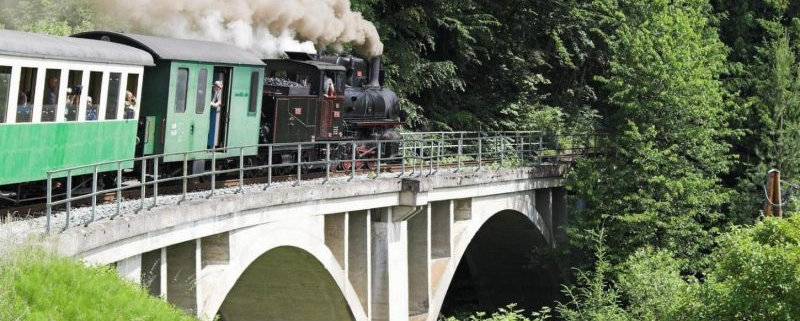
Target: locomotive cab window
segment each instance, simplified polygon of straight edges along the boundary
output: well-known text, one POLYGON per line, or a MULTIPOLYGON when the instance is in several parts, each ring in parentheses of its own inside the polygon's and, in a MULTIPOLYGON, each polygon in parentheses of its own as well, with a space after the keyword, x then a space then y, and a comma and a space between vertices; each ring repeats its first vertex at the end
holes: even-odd
POLYGON ((344 95, 345 88, 346 74, 347 73, 343 72, 339 71, 340 72, 335 72, 335 79, 334 81, 335 89, 338 95, 344 95))
POLYGON ((7 109, 9 101, 10 88, 11 76, 11 67, 4 66, 0 66, 0 124, 6 123, 7 114, 8 110, 7 109))
POLYGON ((21 71, 18 96, 17 101, 17 108, 16 123, 30 123, 32 120, 33 101, 35 101, 37 92, 35 86, 38 73, 38 69, 36 68, 22 67, 21 71))
POLYGON ((345 72, 340 72, 328 71, 323 73, 322 92, 325 96, 329 94, 329 88, 333 85, 334 95, 343 95, 345 87, 345 72))
POLYGON ((101 94, 103 73, 101 72, 90 72, 90 78, 89 87, 87 92, 86 103, 86 112, 85 119, 88 121, 94 121, 98 120, 101 94))
POLYGON ((83 91, 83 87, 82 83, 83 79, 83 71, 77 70, 70 70, 68 74, 67 95, 67 99, 65 113, 65 117, 66 121, 76 121, 78 118, 80 101, 83 91))
POLYGON ((60 95, 60 86, 61 70, 55 69, 47 69, 45 73, 45 85, 41 116, 41 122, 54 122, 56 119, 56 112, 60 95))
POLYGON ((125 119, 135 119, 140 109, 138 96, 139 96, 138 88, 139 88, 139 74, 128 74, 127 81, 126 90, 124 94, 124 110, 123 114, 125 119))
POLYGON ((177 81, 175 89, 175 113, 184 113, 186 109, 188 86, 189 72, 189 68, 179 68, 177 72, 177 81))

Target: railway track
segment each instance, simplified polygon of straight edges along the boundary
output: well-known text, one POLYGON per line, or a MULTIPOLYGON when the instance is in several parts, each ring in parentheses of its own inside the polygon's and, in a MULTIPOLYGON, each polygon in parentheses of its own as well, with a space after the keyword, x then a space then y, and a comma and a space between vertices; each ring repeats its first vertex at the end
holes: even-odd
MULTIPOLYGON (((224 174, 217 174, 214 189, 223 189, 251 185, 297 181, 298 176, 295 171, 288 175, 270 175, 265 174, 257 177, 240 179, 238 175, 224 174)), ((427 163, 422 166, 418 163, 413 165, 409 164, 404 165, 396 164, 381 164, 380 173, 404 173, 419 172, 423 174, 432 173, 443 170, 452 170, 458 167, 458 164, 433 164, 427 163)), ((0 209, 0 215, 6 219, 16 220, 39 217, 45 215, 46 209, 46 202, 36 202, 30 204, 0 209)), ((158 197, 180 195, 184 193, 182 179, 158 183, 158 197)), ((201 179, 197 178, 187 179, 186 194, 211 190, 211 178, 201 179)), ((133 187, 119 191, 122 200, 142 199, 142 191, 140 187, 133 187)), ((481 165, 487 166, 498 163, 500 159, 486 159, 480 163, 476 161, 462 161, 460 165, 463 168, 475 168, 481 165)), ((117 192, 109 192, 97 196, 97 205, 113 203, 117 200, 117 192)), ((302 181, 325 178, 328 174, 324 171, 301 173, 302 181)), ((71 202, 70 207, 75 209, 92 205, 91 197, 71 202)), ((351 176, 354 172, 338 170, 329 173, 331 179, 351 176)), ((376 174, 376 167, 364 168, 355 171, 355 175, 362 176, 376 174)), ((148 198, 154 195, 154 189, 152 185, 146 187, 144 191, 144 197, 148 198)), ((53 211, 59 211, 64 209, 65 205, 53 206, 53 211)), ((138 186, 139 180, 131 180, 127 183, 138 186)), ((73 197, 82 195, 75 190, 73 197)), ((64 198, 62 197, 52 199, 56 201, 64 198)))
MULTIPOLYGON (((270 177, 266 175, 252 178, 245 178, 241 180, 228 174, 219 174, 215 182, 215 189, 221 189, 237 187, 242 183, 246 185, 253 185, 297 181, 297 176, 296 172, 288 175, 274 175, 270 177), (219 176, 223 176, 221 180, 219 176)), ((35 202, 33 203, 0 209, 0 213, 3 217, 15 219, 24 218, 34 218, 44 215, 46 208, 46 202, 35 202)), ((183 193, 183 187, 182 180, 158 183, 158 196, 179 195, 183 193)), ((210 177, 203 179, 196 178, 187 180, 186 192, 191 193, 211 190, 210 177)), ((123 190, 120 194, 122 199, 140 199, 142 195, 142 189, 137 187, 123 190)), ((117 200, 117 192, 108 192, 97 197, 97 205, 112 203, 117 200)), ((404 166, 393 164, 381 164, 381 173, 401 173, 404 166)), ((323 171, 303 173, 301 175, 303 181, 325 178, 327 174, 323 171)), ((91 197, 71 202, 70 206, 74 209, 92 205, 91 197)), ((348 177, 352 175, 351 171, 330 171, 330 178, 348 177)), ((376 173, 371 169, 360 169, 355 171, 355 175, 367 175, 376 173)), ((143 197, 152 197, 154 193, 153 186, 147 186, 143 197)), ((476 166, 478 162, 462 162, 463 167, 476 166)), ((122 185, 139 185, 139 180, 130 180, 122 185)), ((73 190, 73 196, 92 193, 81 193, 82 188, 73 190)), ((57 211, 65 208, 65 204, 52 209, 57 211)), ((440 168, 451 168, 456 167, 449 165, 440 165, 440 168)), ((411 172, 411 168, 407 165, 405 169, 411 172)), ((62 197, 52 199, 56 201, 64 198, 62 197)), ((422 169, 428 169, 429 165, 422 169)))

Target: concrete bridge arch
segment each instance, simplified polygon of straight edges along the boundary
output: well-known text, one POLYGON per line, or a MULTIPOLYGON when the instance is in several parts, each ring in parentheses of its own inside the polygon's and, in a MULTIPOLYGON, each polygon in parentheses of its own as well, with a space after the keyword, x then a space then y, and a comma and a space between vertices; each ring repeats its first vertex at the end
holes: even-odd
POLYGON ((303 231, 268 224, 236 231, 230 234, 231 261, 221 269, 211 269, 199 278, 198 286, 205 287, 198 292, 208 294, 203 300, 203 314, 207 316, 220 315, 222 320, 334 320, 367 320, 366 314, 341 266, 322 239, 303 231), (269 234, 269 238, 258 237, 269 234))
POLYGON ((432 255, 432 267, 431 298, 427 320, 435 321, 441 311, 459 268, 466 268, 477 287, 476 290, 480 297, 477 309, 494 309, 512 302, 527 307, 534 306, 541 302, 524 302, 524 298, 536 297, 527 291, 541 291, 543 285, 549 293, 558 292, 558 286, 549 275, 543 276, 537 271, 521 268, 528 263, 535 247, 554 247, 559 233, 553 224, 566 219, 563 215, 564 190, 559 188, 523 192, 501 197, 492 196, 471 199, 470 216, 461 215, 458 208, 453 208, 452 229, 452 257, 442 260, 432 255))

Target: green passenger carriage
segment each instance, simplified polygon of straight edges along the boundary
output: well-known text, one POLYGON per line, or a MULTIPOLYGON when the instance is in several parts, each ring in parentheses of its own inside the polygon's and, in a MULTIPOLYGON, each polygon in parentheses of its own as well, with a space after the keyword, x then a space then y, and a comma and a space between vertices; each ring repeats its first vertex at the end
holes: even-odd
MULTIPOLYGON (((137 148, 137 156, 178 153, 219 148, 216 158, 239 157, 240 150, 231 148, 226 150, 222 148, 256 145, 259 141, 259 125, 263 83, 264 63, 252 53, 231 45, 204 41, 158 37, 124 33, 98 31, 78 34, 72 37, 96 39, 127 45, 147 51, 154 57, 156 65, 145 69, 140 131, 139 136, 142 141, 137 148), (210 106, 213 93, 211 88, 216 80, 223 83, 222 98, 222 107, 218 109, 210 106)), ((189 161, 195 161, 195 169, 202 170, 204 161, 212 158, 212 153, 190 153, 189 161)), ((164 162, 182 162, 184 155, 164 156, 164 162)), ((245 156, 255 156, 257 148, 245 149, 245 156)))
MULTIPOLYGON (((0 31, 0 147, 0 187, 6 187, 25 182, 40 182, 46 178, 46 171, 131 158, 134 154, 139 106, 126 104, 126 91, 138 96, 141 91, 144 66, 153 66, 152 57, 147 52, 118 44, 13 31, 0 31)), ((116 171, 116 166, 103 166, 98 171, 116 171)), ((73 171, 73 175, 90 174, 84 171, 73 171)))

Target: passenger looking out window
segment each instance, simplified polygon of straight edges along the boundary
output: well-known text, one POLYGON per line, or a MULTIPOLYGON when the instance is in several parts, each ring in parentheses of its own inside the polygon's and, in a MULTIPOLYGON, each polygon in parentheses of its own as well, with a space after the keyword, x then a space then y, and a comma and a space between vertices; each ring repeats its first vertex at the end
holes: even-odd
POLYGON ((78 119, 80 100, 83 90, 83 71, 79 70, 70 70, 68 74, 67 85, 67 98, 65 116, 66 121, 77 121, 78 119))
POLYGON ((32 121, 32 101, 34 101, 37 93, 35 86, 38 72, 37 68, 22 67, 21 71, 17 104, 17 108, 16 123, 28 123, 32 121))
POLYGON ((135 109, 137 104, 137 100, 133 93, 130 91, 126 91, 124 119, 134 119, 135 117, 136 111, 135 109))
POLYGON ((98 119, 97 116, 97 107, 98 105, 93 104, 93 101, 91 96, 87 96, 86 111, 86 120, 89 121, 94 121, 98 119))
POLYGON ((89 87, 84 90, 88 90, 88 95, 86 103, 86 115, 85 119, 88 121, 95 121, 99 119, 99 101, 96 103, 94 103, 92 97, 100 97, 102 84, 103 72, 91 72, 90 75, 89 87))
POLYGON ((58 103, 61 70, 53 69, 46 69, 46 75, 45 94, 42 108, 41 121, 44 122, 54 122, 56 119, 56 111, 58 103))
POLYGON ((136 95, 139 89, 139 74, 128 74, 127 79, 126 85, 126 89, 124 107, 124 111, 123 115, 124 119, 135 119, 137 116, 139 108, 138 101, 136 95))

